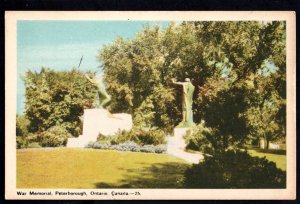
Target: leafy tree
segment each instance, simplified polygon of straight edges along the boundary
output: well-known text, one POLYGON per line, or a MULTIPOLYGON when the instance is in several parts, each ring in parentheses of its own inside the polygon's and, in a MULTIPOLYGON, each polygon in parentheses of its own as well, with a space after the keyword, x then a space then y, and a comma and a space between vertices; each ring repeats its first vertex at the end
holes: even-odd
MULTIPOLYGON (((168 127, 170 115, 172 113, 171 108, 175 106, 169 105, 174 102, 174 98, 172 89, 166 77, 162 75, 163 71, 163 49, 160 45, 161 41, 161 34, 158 27, 151 29, 147 26, 144 31, 138 34, 135 40, 126 41, 120 37, 110 46, 104 47, 99 58, 104 64, 104 78, 107 83, 107 90, 112 95, 112 99, 110 109, 117 112, 127 112, 132 114, 135 116, 134 120, 137 125, 148 126, 168 127)), ((169 75, 169 81, 171 79, 169 75)))
POLYGON ((40 133, 53 126, 61 126, 74 136, 78 136, 81 131, 81 121, 80 117, 83 113, 84 107, 94 107, 93 103, 96 95, 95 92, 95 88, 85 79, 84 74, 79 71, 74 69, 71 71, 56 71, 44 68, 39 72, 28 71, 25 76, 26 95, 26 117, 30 120, 29 131, 35 133, 40 133))
POLYGON ((285 113, 285 100, 281 98, 278 91, 274 85, 272 86, 274 82, 273 74, 270 76, 265 76, 261 75, 256 77, 261 79, 256 80, 255 84, 256 88, 252 92, 249 99, 253 105, 247 109, 246 115, 251 135, 255 135, 261 138, 266 140, 266 147, 268 150, 270 141, 275 141, 282 138, 283 135, 285 135, 285 115, 280 115, 282 111, 285 113))
POLYGON ((266 25, 256 22, 215 22, 211 23, 203 22, 196 22, 197 27, 199 28, 198 35, 203 40, 207 39, 217 50, 213 55, 214 63, 218 66, 222 67, 223 77, 210 78, 207 83, 200 87, 201 93, 198 98, 201 109, 200 113, 206 121, 208 126, 216 128, 219 132, 220 139, 229 141, 230 138, 235 137, 233 141, 242 143, 246 140, 250 133, 257 138, 264 137, 269 141, 279 137, 285 137, 285 53, 285 22, 272 22, 266 25), (213 35, 210 37, 204 37, 207 35, 213 35), (265 124, 271 124, 267 128, 265 124), (278 67, 282 67, 280 72, 278 67), (218 114, 218 118, 213 116, 218 114), (254 125, 254 121, 259 124, 254 125), (255 114, 252 110, 256 110, 255 114), (226 33, 226 30, 231 32, 226 33))
POLYGON ((224 147, 229 146, 237 142, 243 144, 250 134, 259 137, 271 135, 270 140, 274 139, 275 132, 278 137, 285 137, 285 85, 286 81, 285 70, 285 22, 250 22, 245 21, 241 22, 183 22, 179 24, 171 23, 164 31, 158 26, 151 28, 147 26, 132 39, 119 38, 109 45, 104 46, 97 58, 103 63, 104 79, 108 86, 108 91, 112 96, 111 110, 127 112, 133 114, 135 125, 148 127, 155 126, 166 129, 170 129, 179 123, 181 116, 181 90, 173 86, 170 82, 173 77, 183 81, 186 76, 192 78, 192 82, 196 87, 194 98, 194 119, 197 124, 204 119, 207 127, 215 130, 215 136, 223 141, 224 147), (268 130, 260 124, 274 121, 274 127, 268 130), (253 124, 255 120, 259 120, 260 126, 253 124), (267 81, 272 88, 268 88, 267 84, 263 85, 267 81), (262 86, 264 90, 257 92, 262 86))

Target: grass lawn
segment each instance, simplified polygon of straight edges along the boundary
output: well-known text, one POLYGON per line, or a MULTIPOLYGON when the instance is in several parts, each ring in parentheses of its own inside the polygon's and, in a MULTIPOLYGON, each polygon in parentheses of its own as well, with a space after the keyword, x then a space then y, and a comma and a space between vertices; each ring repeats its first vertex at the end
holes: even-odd
POLYGON ((168 155, 144 153, 126 152, 122 152, 106 150, 66 148, 57 148, 55 149, 35 149, 17 150, 17 188, 180 188, 183 174, 185 170, 189 165, 182 160, 168 155))
POLYGON ((277 168, 279 168, 285 171, 286 171, 286 154, 280 154, 264 152, 261 150, 248 150, 251 156, 262 157, 266 157, 267 160, 272 161, 276 163, 277 168))

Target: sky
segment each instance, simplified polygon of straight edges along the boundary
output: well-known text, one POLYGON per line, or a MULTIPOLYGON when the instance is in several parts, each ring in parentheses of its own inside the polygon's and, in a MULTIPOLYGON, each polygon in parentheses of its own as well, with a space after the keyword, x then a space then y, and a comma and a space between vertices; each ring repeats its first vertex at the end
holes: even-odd
POLYGON ((25 107, 25 88, 22 76, 29 70, 39 71, 41 67, 45 67, 57 70, 70 70, 74 67, 77 67, 82 56, 83 58, 80 68, 82 70, 97 70, 101 63, 95 59, 103 45, 109 44, 119 36, 128 39, 133 38, 137 32, 142 30, 147 23, 151 27, 158 24, 165 28, 170 22, 129 21, 44 21, 30 21, 18 21, 17 24, 17 107, 17 114, 22 114, 25 107))

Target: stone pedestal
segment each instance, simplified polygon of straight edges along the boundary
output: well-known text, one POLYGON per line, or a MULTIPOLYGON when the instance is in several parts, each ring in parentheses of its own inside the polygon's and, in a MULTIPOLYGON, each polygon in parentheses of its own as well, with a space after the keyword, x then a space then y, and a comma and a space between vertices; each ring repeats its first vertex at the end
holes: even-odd
POLYGON ((120 130, 129 130, 133 127, 132 118, 130 114, 121 113, 117 114, 113 114, 109 113, 106 109, 85 109, 83 117, 83 133, 77 138, 69 138, 67 143, 67 147, 82 147, 86 146, 90 142, 95 142, 100 132, 104 136, 114 135, 120 130))

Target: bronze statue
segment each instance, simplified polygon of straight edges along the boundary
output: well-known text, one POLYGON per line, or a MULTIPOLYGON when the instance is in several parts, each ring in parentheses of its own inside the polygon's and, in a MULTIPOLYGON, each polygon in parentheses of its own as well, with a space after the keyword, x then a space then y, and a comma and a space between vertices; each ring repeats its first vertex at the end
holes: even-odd
POLYGON ((107 92, 106 92, 104 87, 102 85, 100 81, 101 80, 98 80, 94 77, 90 78, 88 74, 85 74, 85 76, 89 81, 90 82, 96 87, 97 87, 98 100, 97 107, 100 108, 104 108, 105 104, 106 106, 107 104, 110 100, 111 99, 107 92))
POLYGON ((174 84, 181 85, 183 86, 182 106, 182 120, 178 126, 176 127, 189 127, 193 125, 194 125, 193 118, 192 106, 193 100, 193 95, 195 88, 188 77, 187 79, 186 77, 185 82, 176 82, 175 78, 174 80, 173 78, 172 81, 174 84))

